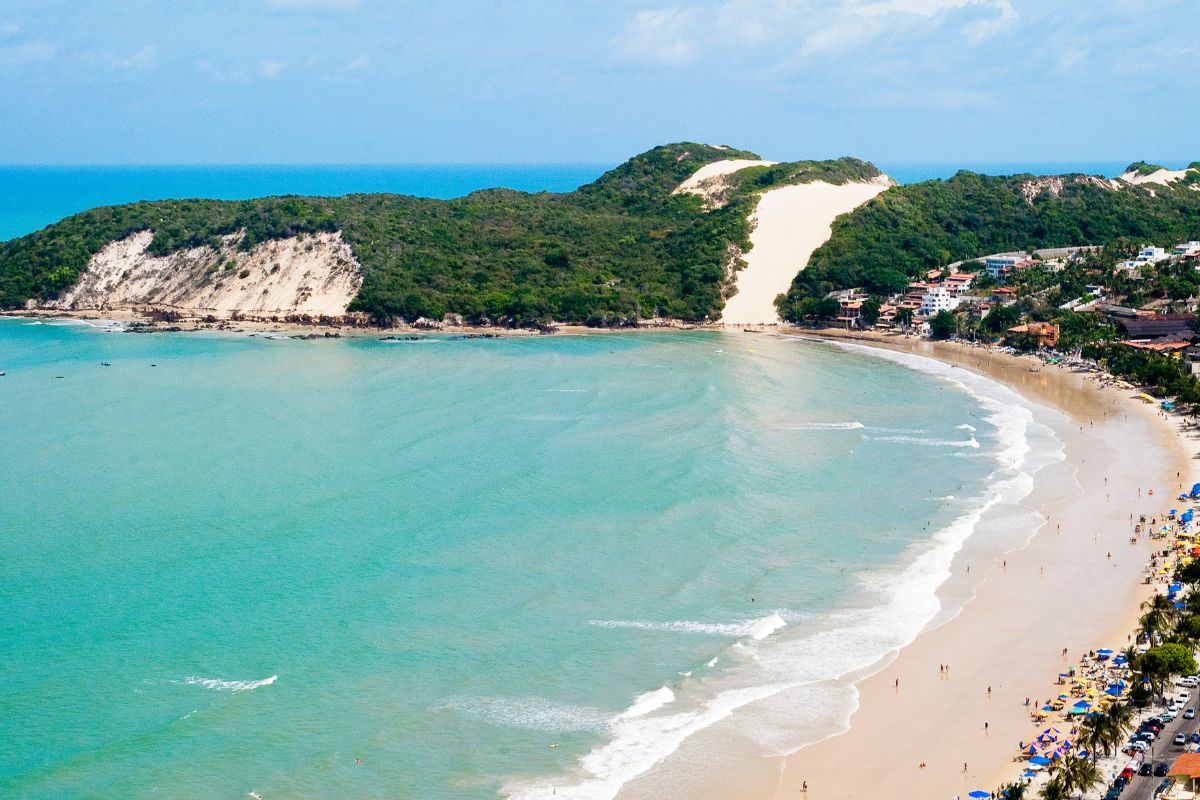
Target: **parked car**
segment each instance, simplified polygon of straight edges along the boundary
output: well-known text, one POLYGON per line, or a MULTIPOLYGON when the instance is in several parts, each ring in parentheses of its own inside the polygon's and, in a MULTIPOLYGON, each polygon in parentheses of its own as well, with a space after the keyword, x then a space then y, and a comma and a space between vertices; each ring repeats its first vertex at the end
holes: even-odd
POLYGON ((1154 775, 1158 777, 1166 777, 1169 770, 1169 764, 1166 762, 1159 762, 1154 765, 1154 775))
POLYGON ((1196 715, 1196 710, 1194 707, 1190 707, 1184 710, 1183 719, 1194 719, 1196 715))
POLYGON ((1161 716, 1164 722, 1170 722, 1175 720, 1177 715, 1172 706, 1168 711, 1164 712, 1161 716))
POLYGON ((1153 770, 1153 766, 1151 762, 1147 761, 1143 762, 1138 770, 1138 774, 1142 776, 1148 776, 1152 775, 1153 770))
POLYGON ((1174 738, 1173 743, 1177 746, 1182 746, 1186 744, 1187 740, 1187 734, 1180 732, 1174 738))
POLYGON ((1184 690, 1178 692, 1176 696, 1177 702, 1180 704, 1184 704, 1189 700, 1191 695, 1190 691, 1184 690))

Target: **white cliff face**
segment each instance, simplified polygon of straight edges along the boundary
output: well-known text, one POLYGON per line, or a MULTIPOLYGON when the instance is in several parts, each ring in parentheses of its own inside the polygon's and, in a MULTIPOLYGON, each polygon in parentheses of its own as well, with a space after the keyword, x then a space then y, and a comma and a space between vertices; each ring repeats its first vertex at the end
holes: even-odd
POLYGON ((159 257, 146 252, 154 235, 147 230, 109 244, 91 258, 87 270, 76 285, 47 307, 71 310, 121 309, 152 306, 225 318, 236 311, 253 314, 299 314, 337 316, 343 315, 362 284, 360 266, 339 231, 264 242, 247 251, 238 249, 241 233, 223 237, 220 248, 202 246, 159 257))

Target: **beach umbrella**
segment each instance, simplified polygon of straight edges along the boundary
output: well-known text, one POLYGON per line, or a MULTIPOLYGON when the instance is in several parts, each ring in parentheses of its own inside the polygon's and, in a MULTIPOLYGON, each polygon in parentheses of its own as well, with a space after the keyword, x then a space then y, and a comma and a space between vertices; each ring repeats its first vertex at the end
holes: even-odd
POLYGON ((1111 687, 1106 690, 1106 695, 1116 697, 1121 694, 1121 690, 1115 687, 1111 687))
POLYGON ((968 796, 974 798, 986 798, 990 797, 990 793, 980 790, 977 790, 970 792, 968 796))
POLYGON ((1125 656, 1121 655, 1114 659, 1112 663, 1119 666, 1127 664, 1128 660, 1125 656))
POLYGON ((1102 648, 1096 651, 1097 655, 1111 655, 1113 652, 1113 650, 1106 648, 1102 648))

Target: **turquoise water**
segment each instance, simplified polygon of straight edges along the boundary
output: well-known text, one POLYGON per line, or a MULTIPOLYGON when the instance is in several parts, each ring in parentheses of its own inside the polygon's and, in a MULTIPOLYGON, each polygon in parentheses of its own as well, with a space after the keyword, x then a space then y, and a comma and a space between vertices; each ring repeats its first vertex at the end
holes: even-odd
POLYGON ((1005 398, 852 350, 766 336, 708 333, 382 342, 371 338, 309 342, 207 334, 133 335, 77 324, 0 320, 0 429, 6 458, 0 477, 0 796, 30 798, 238 798, 253 790, 268 798, 376 798, 604 797, 702 730, 736 723, 757 702, 788 712, 754 722, 764 747, 790 747, 848 709, 844 693, 805 697, 806 686, 868 665, 915 633, 939 607, 934 592, 999 476, 1020 476, 1031 423, 1005 398))

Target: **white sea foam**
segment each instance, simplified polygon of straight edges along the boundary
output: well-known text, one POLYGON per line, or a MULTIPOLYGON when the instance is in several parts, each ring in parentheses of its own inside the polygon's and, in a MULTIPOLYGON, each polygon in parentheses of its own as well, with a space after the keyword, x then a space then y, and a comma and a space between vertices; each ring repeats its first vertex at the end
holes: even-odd
POLYGON ((977 428, 969 424, 963 424, 956 426, 956 429, 960 430, 964 430, 972 432, 976 432, 977 428))
POLYGON ((933 447, 956 447, 979 448, 981 444, 972 436, 967 441, 935 439, 911 436, 878 436, 869 437, 870 441, 900 443, 933 447))
POLYGON ((478 720, 507 727, 561 734, 579 732, 604 732, 611 723, 611 715, 599 709, 554 702, 544 698, 497 697, 457 697, 449 699, 442 707, 465 714, 478 720))
POLYGON ((564 393, 583 393, 587 390, 584 389, 566 388, 552 388, 545 390, 549 392, 564 393))
POLYGON ((819 422, 801 423, 783 426, 782 430, 845 430, 862 429, 865 427, 863 423, 856 421, 848 422, 819 422))
POLYGON ((628 709, 616 716, 614 720, 623 720, 647 715, 675 701, 675 694, 669 687, 665 686, 657 690, 639 695, 628 709))
MULTIPOLYGON (((845 348, 901 364, 946 380, 976 400, 984 410, 996 445, 973 455, 995 459, 998 468, 987 478, 985 494, 963 501, 961 514, 927 540, 913 545, 908 563, 901 571, 863 575, 862 596, 869 601, 795 629, 795 633, 757 639, 750 628, 756 624, 766 631, 770 617, 728 625, 688 622, 595 621, 600 626, 717 634, 738 638, 726 652, 735 666, 691 683, 685 696, 674 698, 676 712, 614 720, 610 727, 611 740, 581 758, 575 774, 552 779, 517 782, 504 786, 503 793, 517 800, 612 800, 626 783, 662 763, 690 737, 751 706, 753 724, 738 728, 765 748, 782 754, 846 728, 858 700, 851 683, 878 669, 945 612, 937 592, 951 574, 954 559, 993 508, 1018 502, 1030 493, 1037 470, 1064 457, 1053 431, 1036 420, 1031 407, 1023 398, 995 381, 919 356, 841 344, 845 348), (822 697, 837 697, 842 706, 814 712, 810 700, 815 691, 822 697), (819 727, 797 733, 814 713, 821 718, 819 727), (1044 438, 1046 445, 1033 454, 1030 438, 1044 438), (788 697, 799 698, 797 705, 787 705, 788 697)), ((882 440, 981 450, 974 434, 967 442, 927 439, 905 432, 882 440)))
POLYGON ((765 638, 775 631, 787 625, 783 611, 776 611, 764 617, 729 623, 709 623, 683 620, 662 622, 637 620, 592 620, 589 624, 603 628, 634 629, 648 631, 677 632, 717 636, 732 638, 750 638, 757 641, 765 638))
POLYGON ((241 692, 255 689, 275 683, 278 678, 277 674, 264 679, 253 681, 241 681, 210 678, 204 678, 192 676, 185 678, 184 683, 188 685, 195 685, 216 691, 241 692))

